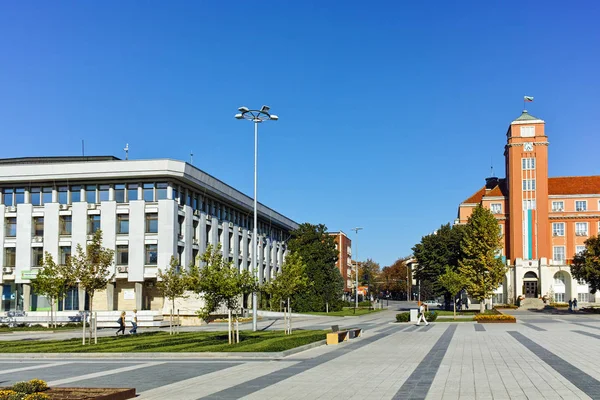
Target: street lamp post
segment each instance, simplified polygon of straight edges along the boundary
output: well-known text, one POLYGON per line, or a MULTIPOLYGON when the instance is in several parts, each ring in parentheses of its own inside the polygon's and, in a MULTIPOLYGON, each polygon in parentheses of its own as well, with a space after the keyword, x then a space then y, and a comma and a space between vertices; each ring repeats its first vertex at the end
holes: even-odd
MULTIPOLYGON (((241 107, 237 110, 241 112, 235 115, 235 119, 243 119, 251 121, 254 123, 254 199, 253 210, 254 214, 253 225, 253 233, 252 240, 253 244, 252 261, 251 265, 255 280, 258 280, 257 259, 257 245, 258 241, 257 226, 257 158, 258 136, 258 124, 264 121, 272 120, 274 121, 278 120, 278 116, 269 113, 270 107, 263 105, 260 110, 251 110, 246 107, 241 107)), ((252 294, 252 306, 253 314, 252 321, 253 331, 257 331, 257 293, 255 290, 252 294)))
MULTIPOLYGON (((355 249, 355 253, 353 253, 353 256, 356 256, 356 261, 355 266, 356 264, 355 279, 355 313, 358 306, 358 275, 359 269, 358 264, 357 249, 357 245, 356 243, 355 249)), ((355 231, 357 238, 358 231, 364 229, 361 227, 356 227, 351 229, 351 230, 355 231)))

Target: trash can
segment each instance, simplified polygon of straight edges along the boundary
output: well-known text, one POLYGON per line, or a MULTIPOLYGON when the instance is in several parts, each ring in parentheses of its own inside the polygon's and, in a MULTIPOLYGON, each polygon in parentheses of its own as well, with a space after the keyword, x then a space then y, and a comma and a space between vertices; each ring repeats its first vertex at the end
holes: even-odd
POLYGON ((410 322, 417 322, 418 318, 418 309, 410 309, 410 322))

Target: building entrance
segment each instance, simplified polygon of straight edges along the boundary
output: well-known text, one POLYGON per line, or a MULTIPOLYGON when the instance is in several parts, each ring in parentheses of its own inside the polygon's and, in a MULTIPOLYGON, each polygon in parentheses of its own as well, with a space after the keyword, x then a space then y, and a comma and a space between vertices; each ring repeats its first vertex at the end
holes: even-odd
POLYGON ((537 287, 538 285, 537 281, 526 281, 524 282, 525 290, 525 297, 528 298, 537 298, 537 287))

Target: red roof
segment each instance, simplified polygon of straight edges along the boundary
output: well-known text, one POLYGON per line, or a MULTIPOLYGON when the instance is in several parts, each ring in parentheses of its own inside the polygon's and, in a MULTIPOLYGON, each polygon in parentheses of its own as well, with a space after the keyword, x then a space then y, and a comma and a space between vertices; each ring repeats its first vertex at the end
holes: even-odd
POLYGON ((480 189, 470 197, 463 202, 464 203, 480 203, 485 193, 485 186, 484 186, 480 189))
POLYGON ((504 179, 500 179, 498 184, 486 193, 486 187, 484 186, 462 203, 473 203, 477 204, 481 202, 484 196, 496 197, 507 196, 508 191, 505 184, 506 180, 504 179))
POLYGON ((573 176, 571 177, 556 177, 548 179, 548 194, 553 195, 600 194, 600 176, 573 176))

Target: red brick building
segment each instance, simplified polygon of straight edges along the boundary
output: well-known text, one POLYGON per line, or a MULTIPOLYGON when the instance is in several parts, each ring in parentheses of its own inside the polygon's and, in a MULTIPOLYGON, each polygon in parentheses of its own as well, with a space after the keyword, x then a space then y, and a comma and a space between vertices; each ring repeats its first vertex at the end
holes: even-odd
POLYGON ((352 281, 352 263, 351 259, 352 255, 351 246, 351 241, 344 232, 340 231, 338 232, 330 232, 329 235, 333 236, 336 244, 336 248, 338 251, 338 258, 337 265, 344 282, 344 291, 349 293, 353 291, 354 285, 352 281))

